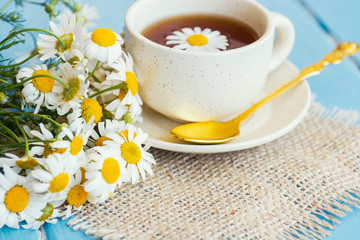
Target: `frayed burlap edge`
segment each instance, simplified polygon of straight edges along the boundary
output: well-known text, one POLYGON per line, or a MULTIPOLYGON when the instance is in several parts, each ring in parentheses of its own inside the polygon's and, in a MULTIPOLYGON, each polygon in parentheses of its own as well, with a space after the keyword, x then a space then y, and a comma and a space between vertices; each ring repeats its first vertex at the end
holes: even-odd
POLYGON ((359 112, 335 109, 330 112, 318 104, 312 104, 308 114, 299 126, 282 138, 258 147, 241 151, 219 154, 183 154, 151 149, 158 163, 154 168, 155 175, 135 186, 125 184, 105 204, 87 204, 67 223, 75 230, 82 229, 88 234, 107 239, 323 239, 352 208, 360 206, 360 179, 359 175, 360 153, 360 143, 359 112))

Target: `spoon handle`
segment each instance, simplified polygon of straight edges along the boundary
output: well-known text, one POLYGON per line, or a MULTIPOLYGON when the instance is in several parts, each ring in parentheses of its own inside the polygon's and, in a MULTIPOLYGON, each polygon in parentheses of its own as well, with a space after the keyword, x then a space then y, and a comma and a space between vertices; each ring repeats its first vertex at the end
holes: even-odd
POLYGON ((273 99, 295 86, 299 83, 303 81, 305 78, 317 75, 324 69, 325 65, 332 64, 337 64, 341 62, 344 57, 355 54, 359 50, 360 46, 354 43, 341 43, 332 52, 328 54, 319 62, 306 68, 302 69, 299 75, 294 79, 276 90, 266 97, 261 100, 245 111, 240 115, 233 120, 231 120, 239 124, 246 119, 261 107, 273 99))

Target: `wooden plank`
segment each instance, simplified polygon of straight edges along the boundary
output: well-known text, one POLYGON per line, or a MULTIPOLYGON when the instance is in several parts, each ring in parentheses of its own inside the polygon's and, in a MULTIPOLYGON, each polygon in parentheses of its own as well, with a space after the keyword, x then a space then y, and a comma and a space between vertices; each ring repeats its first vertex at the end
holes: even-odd
POLYGON ((70 219, 66 220, 61 220, 59 221, 55 224, 48 224, 44 225, 44 227, 46 234, 46 238, 50 240, 65 240, 63 239, 70 240, 86 240, 95 239, 99 239, 101 238, 96 238, 92 236, 86 235, 84 231, 80 230, 74 231, 70 226, 66 225, 69 220, 70 219))
MULTIPOLYGON (((294 24, 296 31, 296 42, 293 50, 289 58, 294 64, 301 68, 310 65, 323 58, 324 55, 330 52, 336 47, 336 43, 323 29, 314 18, 308 10, 304 8, 300 1, 292 0, 285 1, 281 0, 274 0, 270 1, 264 0, 259 1, 271 10, 279 12, 287 16, 294 24)), ((352 109, 360 111, 360 83, 360 72, 356 65, 351 60, 347 59, 341 65, 335 66, 328 66, 321 75, 312 77, 309 81, 312 91, 316 96, 316 101, 328 108, 332 108, 336 106, 343 109, 352 109)))
MULTIPOLYGON (((277 11, 289 17, 295 26, 297 36, 294 49, 289 59, 299 67, 304 67, 322 58, 324 54, 332 50, 336 45, 336 43, 326 30, 326 26, 319 24, 312 14, 310 9, 306 9, 301 1, 291 0, 274 0, 270 1, 264 0, 259 1, 273 11, 277 11)), ((316 100, 328 108, 336 106, 346 109, 352 109, 360 111, 360 107, 359 103, 360 97, 360 75, 359 70, 355 64, 350 60, 346 60, 341 65, 328 67, 321 75, 308 79, 313 93, 317 95, 316 100)), ((352 208, 353 212, 341 220, 342 221, 326 240, 358 239, 360 235, 359 223, 360 215, 360 210, 356 208, 352 208)), ((343 20, 335 17, 331 20, 331 16, 339 6, 343 7, 339 0, 328 1, 324 0, 306 0, 306 2, 320 9, 325 13, 329 10, 328 21, 322 24, 331 24, 329 20, 338 21, 337 28, 340 28, 343 20), (330 5, 330 8, 325 5, 330 5)), ((356 41, 359 42, 359 29, 356 25, 357 29, 347 27, 341 31, 337 30, 339 39, 342 41, 349 40, 347 36, 357 36, 356 41)), ((350 11, 345 22, 359 17, 357 11, 359 11, 360 7, 356 7, 350 11)), ((360 4, 359 0, 343 0, 348 4, 346 8, 355 5, 353 3, 360 4)), ((358 19, 355 23, 360 23, 358 19)))
MULTIPOLYGON (((326 0, 302 0, 302 3, 309 8, 309 9, 314 15, 319 23, 321 24, 325 31, 329 32, 337 41, 343 42, 347 41, 356 42, 360 45, 360 16, 359 12, 360 8, 360 1, 354 0, 334 0, 330 1, 326 0)), ((360 69, 360 54, 357 54, 357 55, 354 57, 360 69)))
POLYGON ((18 240, 22 239, 31 240, 39 240, 39 231, 35 230, 21 229, 13 229, 6 226, 4 226, 4 227, 0 229, 0 239, 3 240, 18 240))

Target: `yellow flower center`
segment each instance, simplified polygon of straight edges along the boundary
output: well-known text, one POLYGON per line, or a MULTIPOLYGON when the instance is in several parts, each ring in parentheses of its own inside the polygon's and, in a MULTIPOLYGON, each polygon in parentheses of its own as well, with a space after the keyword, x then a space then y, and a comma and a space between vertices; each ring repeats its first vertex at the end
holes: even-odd
POLYGON ((41 217, 36 220, 38 221, 45 221, 52 216, 54 208, 52 204, 48 203, 47 204, 44 209, 41 210, 43 213, 41 217))
POLYGON ((69 191, 67 195, 67 199, 66 199, 69 205, 77 207, 77 208, 84 204, 88 197, 88 192, 85 191, 83 186, 79 185, 74 185, 69 191))
POLYGON ((80 79, 76 77, 69 79, 68 83, 69 87, 68 89, 64 89, 63 93, 62 94, 62 99, 66 102, 68 102, 72 100, 76 96, 78 96, 78 92, 80 91, 80 79))
POLYGON ((71 142, 70 145, 70 153, 75 156, 76 155, 82 150, 83 146, 83 139, 80 137, 75 136, 71 142))
POLYGON ((96 44, 102 47, 108 47, 114 45, 116 42, 116 35, 111 29, 105 28, 97 28, 91 35, 91 40, 96 44))
POLYGON ((135 164, 138 163, 141 158, 141 152, 139 148, 135 143, 131 142, 126 142, 122 144, 120 148, 121 150, 121 155, 126 162, 131 164, 135 164))
POLYGON ((25 161, 21 160, 16 161, 16 164, 19 168, 24 169, 31 169, 37 166, 38 164, 38 162, 34 159, 33 158, 28 156, 26 160, 25 161))
POLYGON ((119 92, 118 99, 121 101, 124 99, 127 93, 127 90, 126 90, 122 88, 121 88, 119 92))
POLYGON ((44 150, 43 154, 44 158, 46 158, 50 155, 54 153, 56 151, 51 147, 50 143, 44 143, 44 150))
POLYGON ((75 56, 67 60, 70 64, 74 66, 78 64, 81 60, 78 56, 75 56))
POLYGON ((138 82, 135 74, 131 72, 126 72, 126 83, 128 88, 133 96, 137 94, 138 92, 138 82))
POLYGON ((18 186, 14 186, 6 192, 4 199, 4 203, 6 207, 10 212, 14 213, 18 213, 24 210, 28 204, 29 199, 29 195, 27 191, 24 187, 18 186))
POLYGON ((200 34, 194 34, 190 36, 187 39, 187 41, 190 45, 195 46, 202 46, 208 44, 208 40, 204 35, 200 34))
MULTIPOLYGON (((33 79, 32 78, 32 83, 35 88, 39 91, 43 93, 47 93, 51 91, 53 89, 54 83, 54 79, 47 77, 37 77, 33 79)), ((33 72, 32 76, 43 75, 51 75, 48 71, 41 69, 33 72)))
POLYGON ((105 136, 103 136, 101 137, 96 140, 95 141, 95 146, 104 146, 104 141, 113 140, 105 136))
POLYGON ((105 158, 101 171, 102 175, 104 179, 108 184, 112 184, 116 182, 119 179, 120 175, 120 167, 118 161, 113 158, 107 158, 106 160, 105 158))
POLYGON ((94 99, 88 98, 84 98, 82 104, 81 103, 82 117, 86 120, 84 121, 89 122, 92 117, 93 115, 94 117, 94 123, 96 123, 100 122, 103 115, 102 108, 98 101, 94 99))
POLYGON ((61 43, 58 39, 55 45, 55 48, 57 51, 62 53, 69 49, 71 49, 74 38, 72 33, 67 33, 69 34, 65 34, 59 37, 62 41, 61 43))
MULTIPOLYGON (((119 133, 117 134, 120 135, 124 140, 129 141, 128 134, 129 131, 128 130, 124 130, 119 133)), ((133 138, 135 138, 137 134, 134 132, 134 134, 133 138)))
POLYGON ((50 185, 48 189, 50 192, 55 193, 59 192, 65 189, 67 186, 69 182, 69 175, 66 173, 61 173, 55 177, 50 181, 50 185))
POLYGON ((82 167, 80 167, 81 175, 81 179, 80 184, 84 184, 87 180, 85 176, 86 172, 84 168, 82 167))
POLYGON ((61 154, 66 153, 64 152, 68 149, 66 148, 58 148, 58 150, 57 148, 55 152, 61 154))

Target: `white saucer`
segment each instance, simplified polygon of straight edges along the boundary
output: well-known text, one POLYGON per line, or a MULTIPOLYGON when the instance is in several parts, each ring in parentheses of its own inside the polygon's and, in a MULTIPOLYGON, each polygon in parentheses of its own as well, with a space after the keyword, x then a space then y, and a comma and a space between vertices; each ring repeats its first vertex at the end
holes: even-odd
MULTIPOLYGON (((216 145, 196 145, 182 142, 169 135, 170 130, 180 124, 169 119, 158 113, 146 106, 143 107, 143 122, 138 124, 143 130, 149 134, 149 141, 152 147, 176 152, 197 153, 214 153, 227 152, 245 149, 261 145, 283 136, 299 124, 306 114, 311 102, 311 90, 306 80, 297 86, 272 101, 260 109, 251 117, 242 124, 240 128, 240 136, 228 143, 216 145)), ((263 91, 259 96, 259 100, 285 83, 291 81, 300 71, 291 63, 287 61, 275 71, 269 75, 268 79, 263 91)))

